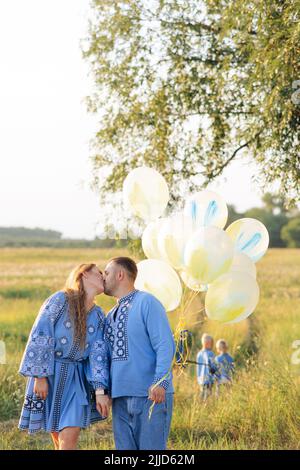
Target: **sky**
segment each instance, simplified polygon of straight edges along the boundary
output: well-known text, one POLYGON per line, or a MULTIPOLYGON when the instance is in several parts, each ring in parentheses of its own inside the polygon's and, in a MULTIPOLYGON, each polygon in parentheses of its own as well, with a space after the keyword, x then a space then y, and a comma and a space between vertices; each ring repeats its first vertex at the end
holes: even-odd
MULTIPOLYGON (((89 0, 8 0, 0 0, 0 162, 0 226, 23 226, 31 228, 38 227, 60 231, 66 238, 94 238, 97 234, 97 226, 102 217, 97 195, 88 187, 92 179, 89 143, 97 128, 97 117, 87 114, 84 98, 91 92, 93 83, 88 64, 83 60, 80 48, 80 40, 87 35, 87 23, 90 12, 89 0)), ((261 192, 251 178, 257 169, 243 161, 238 160, 232 164, 218 180, 208 188, 217 191, 224 196, 227 202, 235 205, 238 210, 242 211, 250 207, 261 205, 261 192)))

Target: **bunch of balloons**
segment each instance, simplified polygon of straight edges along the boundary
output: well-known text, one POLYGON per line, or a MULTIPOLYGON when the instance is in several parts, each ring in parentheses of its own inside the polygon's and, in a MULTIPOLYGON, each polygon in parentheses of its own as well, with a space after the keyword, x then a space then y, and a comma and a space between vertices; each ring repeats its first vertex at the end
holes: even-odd
POLYGON ((168 312, 179 306, 182 295, 182 282, 193 291, 205 292, 205 310, 209 318, 225 323, 233 323, 241 321, 248 317, 256 308, 259 298, 259 289, 256 279, 256 262, 266 253, 269 242, 268 230, 260 221, 250 218, 243 218, 235 221, 224 230, 228 216, 227 205, 221 196, 214 192, 205 190, 192 195, 187 199, 183 211, 174 213, 168 217, 162 217, 169 200, 169 191, 166 181, 156 170, 146 167, 139 167, 130 172, 124 181, 123 194, 126 207, 134 214, 146 221, 147 225, 142 236, 142 246, 147 259, 138 263, 138 275, 136 283, 137 288, 153 293, 163 304, 168 312))

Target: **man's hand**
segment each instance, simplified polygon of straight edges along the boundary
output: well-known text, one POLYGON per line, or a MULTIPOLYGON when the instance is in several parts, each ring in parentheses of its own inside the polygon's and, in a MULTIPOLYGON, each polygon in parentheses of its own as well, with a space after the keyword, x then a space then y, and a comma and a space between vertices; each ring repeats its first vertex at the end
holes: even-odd
POLYGON ((41 399, 44 400, 47 398, 48 392, 48 381, 46 377, 42 378, 35 378, 34 382, 34 386, 33 391, 36 396, 41 399))
POLYGON ((148 398, 152 401, 157 404, 165 402, 165 396, 166 392, 164 388, 160 386, 155 386, 154 388, 152 387, 149 388, 149 394, 148 398))
POLYGON ((96 407, 99 413, 104 417, 108 417, 109 413, 109 410, 111 406, 111 398, 107 395, 96 395, 96 407))

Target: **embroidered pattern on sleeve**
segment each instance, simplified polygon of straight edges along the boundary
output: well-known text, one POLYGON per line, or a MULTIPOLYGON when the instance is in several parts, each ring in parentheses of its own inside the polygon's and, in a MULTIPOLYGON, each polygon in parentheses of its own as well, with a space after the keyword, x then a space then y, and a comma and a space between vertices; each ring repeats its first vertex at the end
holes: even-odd
POLYGON ((53 337, 45 335, 41 332, 37 334, 32 335, 31 339, 30 344, 27 349, 26 354, 23 365, 23 371, 31 374, 35 376, 46 376, 52 374, 52 364, 54 353, 54 345, 55 341, 53 337))
POLYGON ((94 342, 90 355, 90 361, 92 377, 93 382, 97 384, 107 384, 109 381, 109 363, 107 353, 107 346, 103 340, 99 340, 94 342))

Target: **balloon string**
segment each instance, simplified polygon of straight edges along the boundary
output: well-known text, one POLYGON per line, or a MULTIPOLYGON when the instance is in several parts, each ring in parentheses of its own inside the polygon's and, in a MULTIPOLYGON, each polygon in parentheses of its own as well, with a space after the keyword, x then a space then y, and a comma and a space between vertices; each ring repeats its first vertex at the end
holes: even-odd
POLYGON ((182 315, 184 316, 187 311, 189 308, 191 304, 195 299, 198 294, 198 292, 193 292, 193 294, 191 295, 189 300, 188 300, 186 305, 184 306, 182 315))

